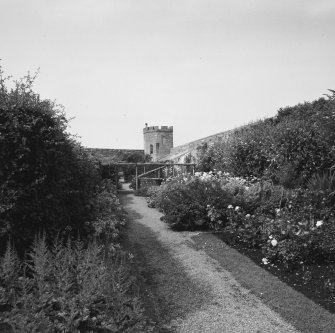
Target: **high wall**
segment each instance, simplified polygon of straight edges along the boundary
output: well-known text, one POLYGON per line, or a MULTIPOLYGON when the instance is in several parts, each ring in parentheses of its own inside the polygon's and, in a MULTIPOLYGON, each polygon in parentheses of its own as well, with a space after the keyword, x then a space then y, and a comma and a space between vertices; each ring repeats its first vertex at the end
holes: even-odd
POLYGON ((170 151, 173 146, 173 126, 167 127, 169 126, 147 126, 143 129, 144 141, 144 152, 152 157, 152 161, 158 161, 164 156, 170 153, 170 151))
POLYGON ((151 156, 153 161, 159 161, 163 162, 167 161, 180 162, 184 162, 187 155, 192 155, 194 161, 197 151, 197 147, 204 143, 211 145, 219 141, 225 141, 236 131, 248 126, 248 125, 222 132, 203 138, 175 147, 173 147, 173 126, 147 126, 143 129, 144 141, 144 150, 120 149, 110 149, 88 148, 86 149, 97 157, 103 164, 107 164, 111 163, 120 162, 125 155, 134 153, 147 154, 151 156))
POLYGON ((244 126, 235 129, 222 132, 203 138, 181 145, 174 147, 170 149, 170 153, 160 158, 160 161, 168 161, 181 162, 185 162, 185 156, 192 155, 195 159, 196 155, 197 147, 204 143, 206 143, 210 145, 216 142, 221 141, 226 141, 232 133, 244 127, 244 126))
POLYGON ((136 153, 141 154, 142 154, 144 158, 144 150, 124 149, 111 149, 91 148, 86 148, 86 150, 96 157, 103 164, 107 164, 111 163, 122 162, 125 155, 136 153))

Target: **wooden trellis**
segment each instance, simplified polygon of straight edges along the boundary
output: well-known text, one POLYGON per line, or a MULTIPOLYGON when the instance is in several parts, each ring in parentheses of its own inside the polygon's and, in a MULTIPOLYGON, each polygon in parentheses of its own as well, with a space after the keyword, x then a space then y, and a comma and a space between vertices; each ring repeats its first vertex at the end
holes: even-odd
POLYGON ((138 190, 139 188, 139 180, 141 179, 146 180, 144 179, 157 180, 163 180, 166 178, 162 176, 162 171, 166 168, 172 168, 173 176, 175 173, 175 166, 188 166, 192 168, 192 175, 195 171, 195 164, 189 163, 160 163, 156 162, 150 163, 125 163, 121 162, 119 163, 115 163, 108 165, 115 168, 115 179, 117 185, 118 179, 118 172, 121 166, 135 166, 135 189, 138 190), (159 166, 152 170, 146 171, 146 166, 154 166, 152 165, 159 166), (157 173, 157 177, 144 177, 153 173, 157 173), (139 167, 143 167, 143 173, 139 174, 139 167))

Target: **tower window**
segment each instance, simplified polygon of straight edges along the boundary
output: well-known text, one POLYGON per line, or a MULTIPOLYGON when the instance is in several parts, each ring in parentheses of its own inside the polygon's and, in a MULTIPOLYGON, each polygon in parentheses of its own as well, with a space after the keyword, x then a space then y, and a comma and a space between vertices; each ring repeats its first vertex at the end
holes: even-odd
POLYGON ((153 146, 154 145, 150 144, 150 154, 153 154, 153 146))
POLYGON ((156 151, 158 154, 159 150, 159 143, 156 143, 156 151))

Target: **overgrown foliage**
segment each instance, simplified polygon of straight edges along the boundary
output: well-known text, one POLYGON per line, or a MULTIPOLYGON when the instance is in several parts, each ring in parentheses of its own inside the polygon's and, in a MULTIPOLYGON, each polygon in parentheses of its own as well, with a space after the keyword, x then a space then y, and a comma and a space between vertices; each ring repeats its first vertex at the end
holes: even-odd
POLYGON ((0 303, 1 323, 8 326, 9 332, 107 332, 150 332, 152 326, 143 314, 143 309, 134 286, 134 278, 129 272, 130 256, 122 251, 118 243, 118 238, 121 229, 125 222, 125 215, 116 196, 116 188, 107 179, 99 188, 96 195, 94 207, 95 219, 85 224, 91 237, 89 242, 80 240, 73 240, 59 236, 55 238, 53 242, 47 241, 45 233, 35 237, 34 243, 24 259, 20 259, 9 241, 4 255, 0 260, 0 303))
MULTIPOLYGON (((194 176, 186 175, 173 178, 158 188, 150 188, 148 206, 160 208, 165 213, 164 220, 175 230, 211 229, 222 232, 226 235, 228 242, 234 243, 238 242, 250 247, 263 248, 265 263, 279 261, 291 266, 309 263, 335 260, 335 198, 332 186, 324 187, 324 178, 319 184, 314 180, 310 189, 286 189, 281 185, 275 185, 271 182, 262 180, 256 178, 246 179, 239 177, 233 177, 227 173, 198 173, 194 176)), ((332 173, 327 175, 332 178, 332 173)))
POLYGON ((116 187, 109 179, 101 180, 101 167, 66 131, 67 121, 62 110, 53 102, 42 99, 32 91, 33 77, 29 76, 15 83, 13 88, 7 88, 8 81, 0 70, 0 278, 0 327, 7 332, 62 332, 66 333, 85 332, 152 332, 152 326, 145 318, 142 307, 134 289, 133 278, 128 269, 129 254, 123 253, 118 242, 120 231, 125 222, 125 217, 116 193, 116 187))
POLYGON ((197 176, 193 177, 189 175, 183 175, 168 179, 165 184, 161 185, 159 190, 151 190, 151 197, 150 199, 151 205, 159 208, 165 213, 164 220, 175 230, 184 230, 207 229, 211 226, 211 220, 207 214, 207 210, 211 205, 215 205, 219 208, 223 208, 220 204, 234 199, 232 194, 222 189, 219 179, 209 174, 209 176, 197 176))
POLYGON ((19 81, 15 82, 12 88, 6 87, 9 83, 0 67, 0 222, 0 244, 5 245, 9 236, 21 254, 32 241, 36 232, 44 230, 49 234, 55 234, 64 229, 71 230, 73 234, 85 235, 84 222, 90 217, 95 189, 100 179, 99 171, 96 163, 66 131, 67 123, 64 113, 60 107, 50 100, 43 100, 32 91, 33 77, 29 75, 19 81))
POLYGON ((127 256, 119 252, 117 256, 108 250, 101 248, 97 242, 92 242, 87 248, 82 241, 71 242, 70 239, 64 247, 63 242, 56 239, 52 246, 48 247, 44 236, 37 237, 26 261, 19 260, 14 250, 8 245, 6 252, 1 261, 0 270, 0 304, 6 304, 7 311, 2 312, 2 322, 6 324, 15 332, 70 332, 97 332, 103 330, 107 332, 148 332, 146 320, 143 315, 143 309, 139 300, 132 290, 132 281, 127 266, 127 256))
POLYGON ((321 98, 313 102, 307 102, 291 107, 282 108, 278 112, 276 117, 256 122, 235 131, 227 141, 219 142, 212 146, 201 146, 198 151, 199 169, 207 172, 214 169, 227 171, 237 176, 246 177, 254 176, 272 181, 288 188, 294 188, 300 186, 305 186, 307 181, 316 173, 328 172, 328 169, 335 163, 335 98, 335 92, 331 90, 331 94, 325 98, 321 98))

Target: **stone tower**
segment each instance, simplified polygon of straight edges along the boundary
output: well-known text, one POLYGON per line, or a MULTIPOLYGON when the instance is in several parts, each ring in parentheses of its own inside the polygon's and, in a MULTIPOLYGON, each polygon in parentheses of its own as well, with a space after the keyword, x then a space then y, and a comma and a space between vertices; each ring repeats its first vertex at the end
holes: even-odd
POLYGON ((170 153, 170 150, 173 146, 173 126, 167 127, 169 126, 149 126, 149 128, 146 123, 146 127, 143 129, 144 139, 144 152, 152 157, 152 161, 159 161, 161 158, 170 153))

